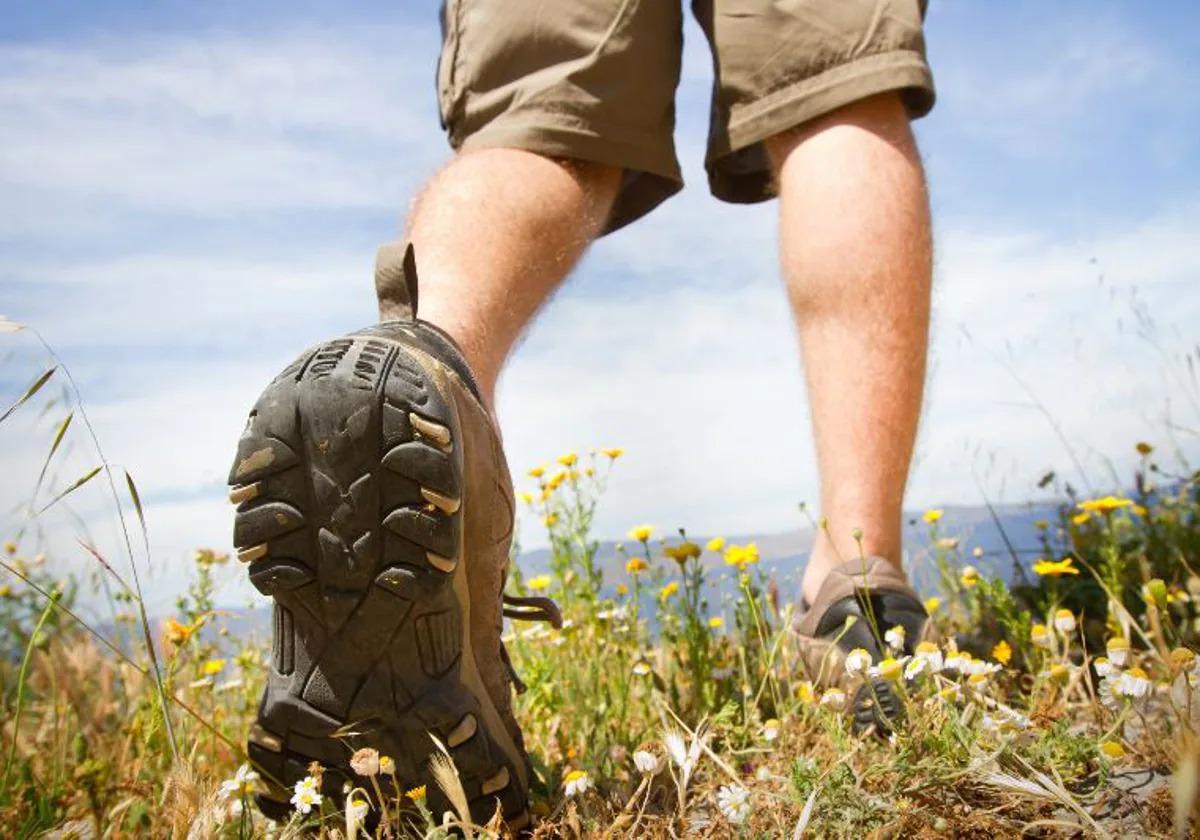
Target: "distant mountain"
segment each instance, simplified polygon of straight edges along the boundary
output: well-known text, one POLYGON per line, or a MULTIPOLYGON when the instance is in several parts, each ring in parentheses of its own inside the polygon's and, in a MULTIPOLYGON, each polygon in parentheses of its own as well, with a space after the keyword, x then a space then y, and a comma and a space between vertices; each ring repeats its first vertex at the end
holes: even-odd
MULTIPOLYGON (((1057 510, 1055 503, 995 506, 994 515, 984 506, 946 506, 938 528, 940 538, 958 539, 960 554, 987 575, 1011 579, 1014 573, 1013 552, 1026 568, 1040 556, 1038 533, 1035 523, 1039 520, 1055 521, 1057 510), (976 547, 983 551, 979 559, 971 556, 976 547)), ((776 578, 783 594, 790 594, 789 586, 797 586, 813 545, 815 534, 811 528, 801 528, 778 533, 733 535, 726 536, 727 543, 745 544, 753 541, 758 546, 762 568, 776 578)), ((922 513, 910 513, 905 516, 904 543, 909 549, 909 571, 919 588, 931 590, 936 586, 929 542, 929 526, 922 519, 922 513)), ((599 543, 596 560, 608 587, 628 578, 624 568, 624 557, 617 552, 616 545, 624 543, 627 554, 639 553, 630 541, 607 540, 599 543)), ((550 550, 544 548, 521 553, 515 562, 526 577, 548 572, 550 568, 550 550)), ((707 551, 703 556, 706 567, 716 571, 724 565, 722 559, 707 551)), ((689 534, 689 540, 704 546, 710 536, 689 534)))
MULTIPOLYGON (((1012 579, 1014 569, 1012 549, 1022 566, 1026 568, 1040 556, 1037 520, 1056 521, 1056 504, 1048 503, 996 506, 994 516, 983 506, 946 506, 937 530, 941 538, 957 539, 963 562, 976 565, 986 575, 1012 579), (974 548, 983 550, 980 558, 971 557, 974 548)), ((805 528, 778 533, 731 535, 726 537, 727 543, 757 543, 761 570, 778 585, 782 599, 794 598, 814 540, 814 530, 805 528)), ((936 571, 933 566, 928 525, 923 522, 920 513, 908 513, 905 518, 904 541, 909 550, 908 571, 920 591, 931 593, 937 589, 936 571)), ((270 635, 270 611, 265 603, 260 607, 220 608, 221 620, 215 624, 226 629, 226 638, 262 640, 265 646, 270 635)), ((706 552, 703 559, 711 573, 708 596, 712 610, 719 613, 722 603, 733 596, 737 576, 724 573, 723 559, 706 552)), ((617 582, 628 580, 623 557, 617 551, 618 540, 605 540, 598 546, 597 561, 603 573, 606 593, 611 594, 617 582)), ((515 562, 526 578, 550 571, 550 550, 539 549, 521 553, 515 562)), ((691 540, 703 546, 709 536, 689 535, 691 540)), ((655 595, 647 592, 647 607, 655 595)), ((654 615, 653 609, 644 609, 643 615, 654 615)), ((625 540, 627 551, 635 547, 625 540)))

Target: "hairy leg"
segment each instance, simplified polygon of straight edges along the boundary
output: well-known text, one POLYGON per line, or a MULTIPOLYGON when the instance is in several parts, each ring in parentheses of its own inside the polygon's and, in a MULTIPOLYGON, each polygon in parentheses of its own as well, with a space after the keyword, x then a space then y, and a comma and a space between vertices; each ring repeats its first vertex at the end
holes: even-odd
MULTIPOLYGON (((407 228, 414 246, 421 283, 419 305, 420 317, 444 329, 460 344, 490 406, 499 372, 523 329, 603 228, 622 176, 618 168, 576 161, 556 160, 518 149, 487 149, 461 154, 434 177, 414 203, 407 228)), ((385 300, 381 305, 382 318, 394 317, 385 300)))
POLYGON ((779 182, 782 268, 800 336, 821 482, 821 509, 829 531, 819 534, 801 589, 811 602, 830 567, 860 554, 853 529, 862 529, 861 551, 900 562, 902 504, 921 407, 926 364, 932 260, 928 203, 922 167, 904 108, 896 94, 887 94, 858 102, 767 142, 779 182))

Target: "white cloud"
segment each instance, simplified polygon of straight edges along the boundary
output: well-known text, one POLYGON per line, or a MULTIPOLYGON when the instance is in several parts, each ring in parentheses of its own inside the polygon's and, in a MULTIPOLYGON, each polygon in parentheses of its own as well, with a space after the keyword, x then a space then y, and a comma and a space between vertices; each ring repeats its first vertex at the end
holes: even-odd
POLYGON ((431 26, 389 27, 328 32, 300 29, 281 32, 268 39, 237 35, 140 38, 83 45, 0 46, 0 109, 7 115, 0 127, 0 171, 12 191, 68 193, 76 200, 108 203, 102 210, 172 211, 223 217, 234 213, 359 208, 388 210, 396 206, 398 192, 445 155, 445 142, 436 126, 432 75, 438 39, 431 26))

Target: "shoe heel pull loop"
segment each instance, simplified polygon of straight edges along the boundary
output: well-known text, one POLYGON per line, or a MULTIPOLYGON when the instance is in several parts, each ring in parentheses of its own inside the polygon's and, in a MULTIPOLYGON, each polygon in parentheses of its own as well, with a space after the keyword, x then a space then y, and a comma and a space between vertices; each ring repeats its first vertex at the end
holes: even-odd
POLYGON ((418 283, 414 249, 411 243, 394 242, 385 244, 378 249, 375 268, 375 285, 381 310, 388 320, 416 320, 418 304, 418 283))

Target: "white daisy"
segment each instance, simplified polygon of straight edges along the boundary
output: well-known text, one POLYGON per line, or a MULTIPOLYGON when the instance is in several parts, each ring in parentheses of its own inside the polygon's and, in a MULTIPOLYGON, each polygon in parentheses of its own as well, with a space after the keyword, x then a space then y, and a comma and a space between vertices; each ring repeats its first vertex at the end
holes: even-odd
POLYGON ((945 671, 956 672, 962 672, 965 665, 971 660, 968 654, 954 650, 948 653, 944 659, 943 667, 945 671))
POLYGON ((253 794, 256 789, 256 783, 260 778, 259 774, 252 769, 249 764, 243 764, 238 769, 233 778, 222 783, 220 790, 220 794, 223 799, 230 798, 235 798, 239 799, 244 796, 253 794))
POLYGON ((323 798, 317 789, 317 784, 315 778, 309 776, 296 783, 291 801, 297 811, 304 815, 309 814, 315 806, 319 808, 323 798))
POLYGON ((1106 646, 1109 661, 1114 665, 1118 667, 1123 667, 1127 664, 1130 648, 1128 640, 1120 637, 1115 637, 1108 640, 1106 646))
POLYGON ((735 825, 741 825, 750 814, 750 796, 748 791, 739 785, 725 785, 720 788, 717 795, 718 807, 726 818, 735 825))
POLYGON ((363 829, 370 806, 367 800, 354 795, 347 799, 345 809, 346 828, 348 837, 355 837, 358 831, 363 829))
POLYGON ((910 660, 906 665, 904 671, 904 676, 906 680, 913 680, 921 673, 927 669, 928 665, 927 660, 923 658, 917 657, 910 660))
POLYGON ((871 666, 872 660, 871 654, 863 648, 856 648, 849 652, 845 659, 845 668, 847 673, 852 676, 865 672, 871 666))
POLYGON ((945 661, 942 652, 935 643, 925 641, 918 644, 915 650, 915 655, 917 659, 923 660, 931 673, 939 673, 945 666, 945 661))
POLYGON ((845 702, 846 696, 845 692, 837 688, 830 688, 822 694, 820 701, 820 706, 831 706, 835 708, 839 708, 843 706, 845 702))
POLYGON ((585 793, 591 786, 591 780, 586 770, 573 770, 564 776, 564 792, 567 797, 572 797, 585 793))
POLYGON ((1054 625, 1057 630, 1064 635, 1068 635, 1074 632, 1077 626, 1075 617, 1068 609, 1059 609, 1056 613, 1054 619, 1054 625))
POLYGON ((1134 667, 1116 677, 1112 682, 1111 691, 1118 696, 1129 699, 1141 699, 1148 695, 1152 688, 1152 684, 1147 675, 1142 669, 1134 667))
POLYGON ((655 754, 648 751, 639 750, 634 752, 633 759, 635 766, 639 772, 648 775, 653 775, 657 773, 659 768, 659 759, 655 754))

